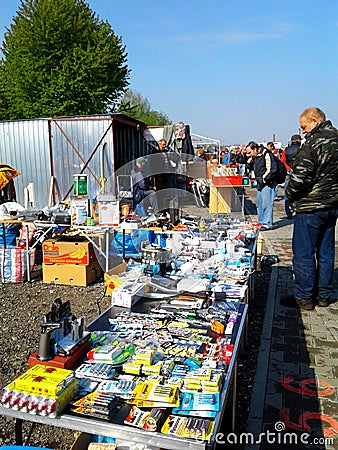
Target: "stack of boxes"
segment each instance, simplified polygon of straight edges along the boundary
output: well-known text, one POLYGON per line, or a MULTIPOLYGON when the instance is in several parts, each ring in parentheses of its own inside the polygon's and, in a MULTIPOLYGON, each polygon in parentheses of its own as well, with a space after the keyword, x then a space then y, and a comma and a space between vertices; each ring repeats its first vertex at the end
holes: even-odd
POLYGON ((43 263, 42 267, 43 271, 43 283, 50 283, 66 285, 86 286, 96 280, 102 275, 102 270, 96 258, 92 244, 84 237, 64 237, 46 240, 43 244, 43 263))

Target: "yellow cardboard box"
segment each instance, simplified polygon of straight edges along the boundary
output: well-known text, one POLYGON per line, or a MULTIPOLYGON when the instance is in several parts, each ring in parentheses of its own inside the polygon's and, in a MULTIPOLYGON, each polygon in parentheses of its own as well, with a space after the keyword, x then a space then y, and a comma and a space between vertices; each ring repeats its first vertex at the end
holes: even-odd
POLYGON ((75 265, 53 264, 42 264, 43 278, 43 283, 51 283, 63 285, 86 286, 92 283, 98 279, 102 275, 102 270, 98 262, 95 260, 88 265, 75 265))
POLYGON ((71 237, 62 236, 64 237, 53 239, 49 239, 43 242, 42 248, 43 252, 43 263, 47 264, 88 265, 95 259, 95 255, 92 244, 84 237, 79 236, 75 237, 69 236, 71 237))

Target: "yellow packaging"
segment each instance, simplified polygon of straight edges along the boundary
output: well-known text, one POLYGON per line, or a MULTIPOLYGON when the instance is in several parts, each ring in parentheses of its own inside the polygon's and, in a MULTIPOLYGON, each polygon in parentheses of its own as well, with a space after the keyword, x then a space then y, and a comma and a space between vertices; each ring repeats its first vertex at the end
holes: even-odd
POLYGON ((55 411, 51 414, 49 414, 50 417, 54 417, 59 414, 78 393, 78 379, 73 378, 71 382, 57 395, 48 394, 41 393, 24 388, 20 389, 15 385, 15 380, 5 387, 6 389, 22 393, 33 396, 33 397, 42 398, 44 397, 50 399, 54 399, 56 403, 56 407, 55 411))
POLYGON ((160 385, 156 383, 155 384, 148 382, 138 382, 134 390, 128 403, 135 404, 138 406, 142 403, 142 406, 150 406, 154 404, 154 406, 162 407, 171 406, 171 407, 178 406, 179 402, 179 391, 178 387, 169 385, 160 385))
POLYGON ((160 375, 159 375, 152 374, 148 376, 146 382, 151 384, 155 384, 156 385, 162 383, 164 378, 160 375))
POLYGON ((53 378, 57 378, 61 380, 66 379, 64 378, 75 376, 74 371, 73 371, 69 369, 59 368, 51 366, 39 364, 34 365, 34 366, 27 370, 28 373, 36 375, 47 376, 47 377, 51 375, 53 378))
POLYGON ((201 390, 201 382, 200 380, 197 380, 193 381, 185 381, 184 386, 183 384, 183 389, 188 390, 198 391, 201 390))
POLYGON ((161 361, 154 365, 143 365, 142 368, 142 373, 145 375, 150 375, 152 374, 159 375, 163 364, 163 362, 161 361))
POLYGON ((134 363, 127 363, 123 364, 123 371, 127 374, 139 375, 141 371, 141 365, 134 363))
POLYGON ((144 349, 140 349, 135 353, 134 358, 136 363, 140 364, 144 364, 151 365, 152 359, 154 354, 154 350, 153 349, 149 349, 145 348, 144 349))
POLYGON ((192 383, 196 380, 210 380, 211 376, 211 373, 212 369, 206 368, 199 368, 190 373, 191 376, 189 376, 186 378, 188 382, 192 382, 192 383))
POLYGON ((34 393, 36 395, 49 396, 57 396, 70 384, 74 381, 74 372, 70 370, 40 365, 36 365, 14 380, 15 389, 21 391, 34 393))

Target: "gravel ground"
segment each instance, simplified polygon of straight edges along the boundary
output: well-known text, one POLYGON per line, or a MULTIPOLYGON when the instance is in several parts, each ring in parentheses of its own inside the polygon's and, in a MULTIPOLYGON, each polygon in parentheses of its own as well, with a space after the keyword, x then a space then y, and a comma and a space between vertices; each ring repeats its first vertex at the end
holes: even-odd
MULTIPOLYGON (((110 298, 104 296, 104 285, 102 280, 89 287, 57 286, 44 284, 40 281, 15 285, 0 285, 0 387, 6 385, 15 377, 27 369, 27 360, 30 354, 37 349, 40 330, 40 324, 45 313, 50 309, 51 301, 59 296, 63 301, 70 300, 73 313, 78 317, 84 315, 87 323, 99 314, 99 307, 103 310, 109 306, 110 298)), ((239 358, 238 373, 238 387, 236 425, 236 431, 241 432, 245 431, 252 390, 268 288, 269 284, 270 266, 264 266, 256 273, 255 282, 255 297, 250 305, 249 312, 248 345, 239 358)), ((30 441, 30 445, 48 447, 57 450, 69 450, 74 439, 74 432, 54 427, 35 425, 30 441)), ((14 445, 14 420, 6 417, 0 417, 0 445, 14 445)), ((24 423, 24 439, 28 436, 30 424, 24 423)), ((226 424, 221 431, 226 431, 226 424)))

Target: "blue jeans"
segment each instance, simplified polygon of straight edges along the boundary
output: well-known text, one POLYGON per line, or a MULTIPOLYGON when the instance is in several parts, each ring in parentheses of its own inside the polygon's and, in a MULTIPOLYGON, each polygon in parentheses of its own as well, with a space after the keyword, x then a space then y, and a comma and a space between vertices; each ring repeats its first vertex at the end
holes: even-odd
POLYGON ((273 212, 276 183, 274 185, 270 187, 266 185, 261 191, 257 191, 256 203, 258 218, 258 222, 268 227, 273 227, 273 212))
POLYGON ((238 173, 244 177, 245 176, 246 168, 246 164, 238 164, 238 173))
POLYGON ((297 213, 294 218, 294 225, 292 242, 293 256, 293 269, 295 276, 294 298, 301 299, 307 300, 317 296, 322 299, 328 300, 333 292, 333 279, 335 248, 335 230, 336 220, 338 213, 338 208, 332 208, 328 210, 319 210, 313 213, 297 213))

